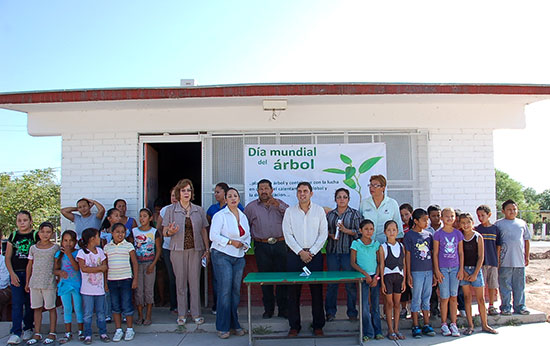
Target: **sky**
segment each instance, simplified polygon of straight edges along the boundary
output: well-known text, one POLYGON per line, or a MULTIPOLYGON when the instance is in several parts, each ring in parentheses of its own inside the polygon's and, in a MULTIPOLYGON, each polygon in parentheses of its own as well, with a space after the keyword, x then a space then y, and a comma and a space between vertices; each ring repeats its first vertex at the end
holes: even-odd
MULTIPOLYGON (((178 86, 181 78, 194 78, 199 85, 250 83, 341 82, 483 83, 550 84, 548 25, 550 5, 547 1, 324 1, 272 0, 258 1, 76 1, 0 0, 0 93, 36 90, 178 86)), ((550 165, 544 155, 546 133, 550 126, 550 101, 529 105, 526 109, 526 128, 521 130, 497 130, 494 135, 495 165, 526 186, 535 188, 539 192, 550 188, 550 181, 545 174, 550 165)), ((0 159, 0 172, 22 172, 30 169, 61 166, 61 137, 31 137, 26 132, 26 114, 0 110, 0 147, 15 150, 3 150, 0 159)))

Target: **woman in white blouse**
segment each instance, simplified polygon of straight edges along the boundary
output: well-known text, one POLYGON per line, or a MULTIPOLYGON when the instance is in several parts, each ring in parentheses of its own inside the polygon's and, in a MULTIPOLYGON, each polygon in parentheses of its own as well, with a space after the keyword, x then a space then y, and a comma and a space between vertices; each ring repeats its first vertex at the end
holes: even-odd
POLYGON ((244 331, 239 324, 237 310, 240 300, 240 290, 245 263, 244 256, 250 245, 250 234, 248 221, 244 213, 240 211, 238 207, 240 200, 239 192, 233 188, 229 188, 225 194, 227 206, 214 215, 210 230, 211 250, 211 258, 217 277, 217 290, 218 298, 217 302, 216 325, 219 337, 225 339, 229 337, 231 333, 240 336, 244 335, 244 331))

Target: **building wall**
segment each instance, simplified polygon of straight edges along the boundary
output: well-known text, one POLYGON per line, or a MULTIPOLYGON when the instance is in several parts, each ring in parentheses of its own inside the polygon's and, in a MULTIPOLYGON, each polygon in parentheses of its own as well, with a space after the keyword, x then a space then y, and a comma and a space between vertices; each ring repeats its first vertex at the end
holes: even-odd
POLYGON ((482 204, 487 204, 494 210, 496 203, 493 142, 493 131, 489 129, 431 129, 428 137, 427 152, 429 165, 429 195, 430 203, 436 203, 443 207, 449 207, 458 208, 465 212, 470 212, 475 217, 475 209, 482 204))
MULTIPOLYGON (((62 133, 61 198, 61 206, 75 206, 77 200, 83 197, 95 199, 102 203, 107 210, 112 207, 114 200, 121 198, 126 200, 128 204, 128 215, 136 218, 138 207, 138 193, 140 185, 138 181, 138 137, 136 132, 104 132, 91 134, 79 133, 62 133)), ((62 217, 62 230, 71 227, 71 222, 62 217)))

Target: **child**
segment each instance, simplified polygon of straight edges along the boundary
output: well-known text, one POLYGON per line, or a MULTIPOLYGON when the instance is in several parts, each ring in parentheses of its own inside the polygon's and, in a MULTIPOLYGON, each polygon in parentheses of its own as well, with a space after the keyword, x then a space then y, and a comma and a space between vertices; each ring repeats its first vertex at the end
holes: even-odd
POLYGON ((381 283, 382 291, 385 295, 385 309, 388 328, 388 338, 391 340, 406 339, 399 331, 399 317, 401 293, 405 290, 406 261, 403 246, 396 239, 398 232, 398 228, 397 223, 393 220, 389 220, 384 225, 384 233, 388 240, 380 246, 379 257, 379 271, 384 274, 381 283))
POLYGON ((151 320, 152 308, 154 301, 154 286, 156 274, 155 268, 161 254, 162 249, 161 238, 159 233, 156 229, 152 227, 152 220, 153 214, 148 208, 142 208, 139 213, 140 227, 132 229, 136 256, 138 263, 138 284, 136 292, 135 299, 138 311, 138 319, 135 324, 151 325, 151 320), (143 304, 147 304, 146 317, 144 321, 143 317, 143 304))
POLYGON ((379 309, 379 297, 380 289, 379 282, 380 274, 377 260, 380 250, 380 245, 376 240, 372 240, 374 229, 374 223, 370 220, 366 219, 361 221, 359 226, 361 238, 353 241, 351 245, 351 266, 356 270, 362 273, 366 278, 365 282, 361 285, 362 289, 363 301, 362 311, 363 319, 363 342, 376 337, 377 340, 383 339, 379 309))
MULTIPOLYGON (((411 205, 407 203, 400 205, 400 213, 401 219, 403 223, 403 231, 405 235, 412 226, 410 226, 412 213, 413 213, 413 209, 411 205)), ((407 281, 405 282, 406 286, 405 291, 401 295, 401 307, 400 318, 406 318, 408 314, 408 305, 410 305, 411 297, 411 290, 407 281)), ((400 239, 401 242, 404 239, 400 239)))
POLYGON ((473 289, 475 293, 482 326, 482 330, 488 333, 496 334, 498 332, 489 326, 487 320, 487 314, 484 297, 484 282, 481 269, 484 259, 484 246, 483 237, 477 232, 473 230, 473 226, 474 222, 472 217, 468 212, 460 215, 459 220, 464 236, 463 244, 464 258, 464 278, 460 282, 464 293, 466 314, 469 327, 464 332, 465 335, 471 335, 474 331, 474 326, 472 316, 471 305, 472 297, 471 290, 473 289))
MULTIPOLYGON (((101 244, 102 248, 108 243, 112 240, 111 228, 115 223, 119 223, 121 221, 120 212, 117 208, 112 208, 107 211, 106 216, 102 223, 100 228, 101 230, 100 239, 101 237, 101 244)), ((126 235, 129 236, 129 230, 126 235)))
POLYGON ((504 218, 499 220, 494 224, 498 227, 497 240, 497 251, 500 255, 498 276, 501 301, 501 305, 500 309, 502 315, 511 315, 511 297, 513 294, 513 303, 514 313, 525 315, 530 314, 525 305, 525 267, 529 265, 530 234, 526 223, 522 220, 516 218, 518 210, 517 205, 513 200, 507 200, 502 205, 504 218))
POLYGON ((38 235, 39 241, 30 247, 26 272, 26 282, 25 291, 30 292, 31 308, 34 310, 35 332, 34 336, 26 344, 33 345, 42 339, 40 331, 43 310, 48 310, 49 314, 50 328, 48 336, 44 339, 43 344, 47 345, 55 342, 56 338, 55 332, 57 319, 56 306, 56 284, 54 272, 54 259, 55 253, 59 250, 59 246, 50 241, 53 234, 53 225, 49 222, 43 222, 39 227, 38 235))
POLYGON ((133 328, 133 318, 132 289, 137 289, 138 267, 134 246, 125 240, 126 228, 124 224, 120 223, 116 223, 111 227, 112 241, 105 246, 104 250, 108 260, 108 269, 107 273, 108 287, 111 297, 111 305, 116 328, 113 341, 117 342, 121 340, 123 336, 125 341, 129 341, 133 339, 135 335, 133 328), (121 313, 125 314, 127 321, 127 329, 125 335, 121 327, 121 313), (132 271, 134 275, 132 280, 132 271))
POLYGON ((30 247, 36 243, 38 239, 38 233, 32 230, 32 219, 31 214, 27 211, 21 211, 17 213, 16 219, 17 231, 15 231, 9 236, 5 255, 6 259, 5 263, 10 276, 12 295, 12 327, 10 331, 11 335, 7 343, 10 344, 20 344, 22 335, 24 342, 33 336, 32 332, 34 315, 31 309, 30 298, 30 294, 25 291, 26 282, 26 269, 28 261, 28 255, 30 247))
POLYGON ((413 209, 411 205, 407 203, 400 205, 400 213, 401 219, 403 223, 403 230, 405 234, 409 231, 410 227, 409 227, 412 214, 413 213, 413 209))
MULTIPOLYGON (((430 226, 425 229, 433 236, 437 230, 439 230, 443 226, 441 222, 441 208, 439 205, 435 204, 429 206, 427 210, 430 222, 430 226)), ((439 294, 437 288, 437 282, 432 288, 432 292, 430 302, 430 310, 431 316, 440 316, 439 305, 439 294)))
POLYGON ((57 251, 55 255, 56 261, 54 274, 60 277, 58 285, 58 295, 60 296, 63 306, 65 329, 66 329, 65 336, 59 339, 59 343, 64 344, 72 340, 72 331, 71 327, 73 307, 75 312, 79 330, 78 335, 80 341, 84 341, 83 326, 83 320, 82 299, 80 293, 81 281, 82 281, 76 256, 78 252, 75 248, 77 241, 77 233, 71 230, 66 230, 62 235, 62 245, 60 251, 57 251))
POLYGON ((101 222, 105 213, 104 207, 98 202, 94 200, 86 198, 82 198, 77 201, 77 207, 66 207, 61 209, 61 214, 66 218, 75 223, 75 231, 79 240, 84 229, 91 228, 99 229, 101 222), (97 209, 97 213, 92 213, 91 208, 95 205, 97 209), (75 214, 74 212, 78 212, 80 214, 75 214))
POLYGON ((435 331, 430 325, 430 301, 432 290, 432 286, 434 286, 432 262, 433 235, 424 229, 428 226, 428 213, 423 209, 417 209, 412 213, 411 224, 411 231, 404 235, 404 244, 406 252, 407 276, 408 283, 412 289, 412 297, 411 310, 413 323, 412 334, 413 338, 420 338, 422 334, 431 336, 435 336, 435 331), (421 330, 418 321, 418 315, 421 309, 424 325, 421 330))
POLYGON ((443 336, 447 336, 451 335, 456 337, 460 336, 456 323, 457 299, 459 282, 463 277, 463 270, 462 270, 464 258, 463 253, 463 233, 453 227, 455 220, 455 211, 451 208, 444 208, 441 213, 443 221, 443 227, 434 233, 434 255, 433 259, 435 275, 439 285, 441 312, 441 331, 443 336), (449 328, 447 324, 447 317, 449 310, 451 323, 449 328))
POLYGON ((498 315, 498 310, 493 305, 496 300, 498 285, 498 258, 496 242, 496 238, 498 230, 496 226, 490 223, 491 211, 490 207, 486 205, 482 205, 477 208, 476 213, 480 223, 475 229, 478 232, 483 236, 484 244, 484 263, 482 269, 485 284, 488 286, 489 298, 489 302, 488 315, 498 315))
POLYGON ((104 309, 105 301, 105 279, 107 268, 106 257, 102 249, 99 248, 100 242, 99 229, 87 228, 82 232, 82 236, 78 243, 80 248, 77 254, 77 258, 82 278, 82 282, 80 291, 84 308, 84 343, 88 345, 92 343, 92 330, 91 326, 94 309, 96 314, 96 324, 99 330, 100 338, 103 342, 111 341, 107 334, 104 309))

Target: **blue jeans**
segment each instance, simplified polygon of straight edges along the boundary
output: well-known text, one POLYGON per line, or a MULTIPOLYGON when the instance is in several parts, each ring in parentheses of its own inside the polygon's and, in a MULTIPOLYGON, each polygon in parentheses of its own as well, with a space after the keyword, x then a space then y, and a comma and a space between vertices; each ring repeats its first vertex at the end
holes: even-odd
POLYGON ((430 311, 430 302, 432 291, 433 275, 433 271, 411 271, 413 282, 412 293, 411 308, 411 312, 418 312, 421 310, 426 311, 430 311))
POLYGON ((447 299, 451 297, 456 297, 458 294, 459 285, 459 281, 457 277, 458 271, 458 267, 453 267, 449 268, 440 268, 440 272, 443 274, 443 278, 442 283, 439 284, 440 294, 440 299, 447 299))
POLYGON ((216 327, 217 331, 223 332, 227 332, 231 329, 241 329, 238 319, 238 313, 237 309, 240 301, 240 291, 243 273, 245 265, 245 261, 244 257, 233 257, 217 250, 213 249, 211 255, 212 263, 215 268, 217 281, 217 291, 218 295, 217 300, 216 327))
MULTIPOLYGON (((362 309, 363 335, 373 339, 375 335, 382 334, 381 323, 379 308, 380 283, 379 279, 377 285, 374 287, 370 287, 366 282, 362 282, 362 286, 361 290, 362 294, 362 309)), ((375 277, 375 275, 371 275, 371 279, 375 277)))
POLYGON ((127 279, 117 280, 108 280, 108 286, 111 298, 111 308, 113 313, 121 313, 125 316, 129 316, 133 315, 132 292, 132 278, 127 279))
MULTIPOLYGON (((350 254, 346 254, 326 253, 327 265, 327 271, 352 271, 350 260, 350 254)), ((337 306, 338 284, 328 284, 327 289, 325 303, 326 314, 329 315, 335 316, 337 311, 337 306)), ((345 286, 347 297, 347 313, 348 317, 357 317, 358 312, 356 308, 357 288, 355 283, 346 283, 345 286)))
POLYGON ((77 323, 83 323, 83 315, 82 298, 80 293, 74 289, 69 292, 65 294, 60 296, 63 306, 64 319, 64 323, 67 324, 72 322, 72 317, 73 307, 74 305, 74 309, 77 323))
POLYGON ((13 334, 21 336, 23 330, 30 330, 33 328, 34 314, 30 306, 30 294, 25 292, 26 278, 26 273, 23 271, 16 271, 15 273, 19 279, 20 284, 19 288, 11 284, 12 296, 12 327, 10 331, 13 334), (22 330, 22 323, 24 327, 22 330))
POLYGON ((84 337, 92 337, 92 318, 95 309, 96 317, 96 323, 99 330, 99 334, 102 335, 107 333, 104 308, 105 308, 105 296, 103 295, 94 296, 82 294, 82 300, 84 307, 84 337))
POLYGON ((502 311, 511 312, 511 299, 513 295, 513 306, 514 312, 518 313, 526 308, 525 305, 525 267, 500 267, 498 272, 499 290, 500 290, 501 302, 500 310, 502 311))
POLYGON ((106 292, 105 293, 105 314, 106 318, 112 318, 111 300, 109 291, 108 291, 106 292))

